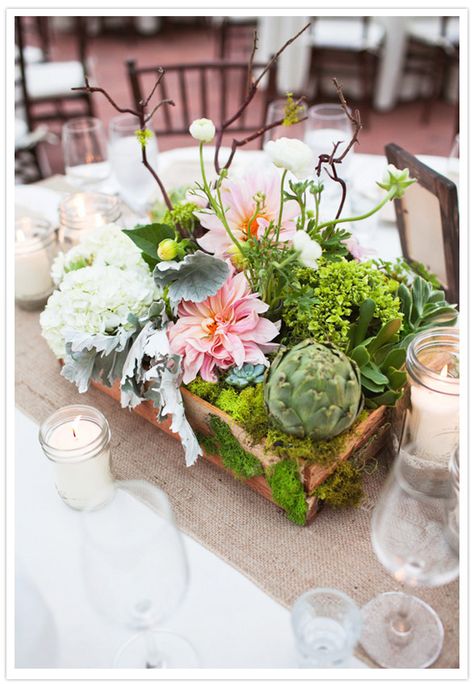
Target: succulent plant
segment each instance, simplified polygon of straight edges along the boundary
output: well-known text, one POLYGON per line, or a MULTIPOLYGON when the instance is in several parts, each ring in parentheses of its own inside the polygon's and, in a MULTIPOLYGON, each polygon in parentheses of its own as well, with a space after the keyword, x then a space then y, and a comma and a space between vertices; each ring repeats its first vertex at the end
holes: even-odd
POLYGON ((443 291, 435 289, 433 285, 420 276, 416 276, 410 288, 404 284, 400 284, 398 291, 403 317, 403 335, 402 346, 407 348, 409 343, 418 332, 434 327, 455 325, 458 313, 454 305, 447 303, 443 291))
POLYGON ((286 351, 282 350, 276 357, 267 373, 264 389, 265 402, 268 412, 279 428, 285 433, 303 438, 308 436, 315 440, 331 439, 350 427, 358 415, 363 405, 359 370, 355 362, 334 346, 317 343, 311 340, 306 340, 286 351))
POLYGON ((406 380, 406 373, 402 368, 405 361, 406 351, 401 346, 398 335, 402 325, 402 319, 394 319, 382 325, 375 336, 367 337, 367 332, 374 316, 375 310, 375 302, 369 298, 361 304, 358 320, 350 327, 348 346, 346 352, 357 364, 360 370, 362 387, 367 408, 373 408, 383 405, 394 406, 397 400, 401 397, 406 380))
POLYGON ((244 363, 241 368, 234 367, 230 370, 225 379, 225 383, 241 389, 251 385, 255 385, 263 382, 264 378, 265 366, 262 364, 258 364, 244 363))

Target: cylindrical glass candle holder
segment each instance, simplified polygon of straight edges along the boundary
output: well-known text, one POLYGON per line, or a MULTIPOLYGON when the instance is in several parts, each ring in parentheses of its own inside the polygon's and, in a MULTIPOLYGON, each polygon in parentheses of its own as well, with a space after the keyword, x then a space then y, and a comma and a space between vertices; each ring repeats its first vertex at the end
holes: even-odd
POLYGON ((110 468, 110 430, 107 420, 101 412, 92 407, 84 405, 71 405, 59 409, 40 426, 39 439, 44 453, 53 463, 56 488, 62 499, 72 508, 82 510, 105 503, 113 493, 113 479, 110 468))
POLYGON ((459 332, 457 328, 442 327, 430 329, 420 333, 414 337, 407 350, 406 368, 408 373, 408 392, 407 403, 400 442, 401 472, 409 485, 422 492, 439 496, 449 487, 449 461, 459 442, 459 332))
POLYGON ((60 226, 60 238, 66 250, 78 244, 83 236, 97 227, 111 223, 119 223, 121 216, 120 200, 115 196, 93 192, 78 192, 70 195, 63 200, 59 206, 60 226))
POLYGON ((50 272, 52 263, 58 251, 58 241, 57 232, 49 222, 39 219, 35 219, 25 216, 16 220, 15 225, 15 300, 20 307, 29 310, 35 310, 43 308, 54 287, 50 272))

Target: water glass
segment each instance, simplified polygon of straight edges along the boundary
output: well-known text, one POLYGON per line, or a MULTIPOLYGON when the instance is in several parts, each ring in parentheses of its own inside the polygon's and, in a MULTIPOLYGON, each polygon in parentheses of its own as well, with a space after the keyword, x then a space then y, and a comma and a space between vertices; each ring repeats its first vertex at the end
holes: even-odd
MULTIPOLYGON (((109 154, 112 170, 120 189, 120 193, 124 201, 137 213, 144 213, 149 205, 156 190, 156 182, 151 174, 142 163, 142 154, 140 144, 136 136, 136 132, 140 127, 138 118, 130 114, 122 114, 111 119, 109 126, 109 154)), ((157 170, 158 154, 158 147, 155 135, 150 131, 152 135, 148 140, 146 149, 148 161, 153 168, 157 170)))
MULTIPOLYGON (((288 126, 279 125, 267 131, 264 135, 263 140, 263 144, 281 137, 297 138, 303 141, 304 135, 304 121, 288 126)), ((284 118, 287 98, 279 98, 269 104, 267 111, 265 125, 267 126, 284 118)), ((299 117, 300 119, 307 116, 308 107, 306 103, 302 101, 299 117)))
MULTIPOLYGON (((336 104, 319 104, 311 107, 308 111, 308 117, 305 123, 304 141, 313 151, 317 160, 321 154, 331 154, 334 144, 341 141, 338 149, 340 153, 351 139, 353 133, 351 123, 340 105, 336 104)), ((345 159, 345 165, 349 163, 349 158, 353 153, 352 149, 345 159)))
POLYGON ((316 588, 308 591, 298 598, 294 604, 291 613, 292 624, 299 656, 299 666, 306 668, 330 668, 347 666, 359 637, 361 629, 361 618, 359 609, 353 600, 342 592, 334 589, 316 588))
POLYGON ((64 124, 62 131, 62 143, 65 167, 67 177, 74 185, 84 188, 96 185, 104 180, 109 176, 110 166, 108 161, 107 142, 103 124, 99 119, 90 117, 72 119, 64 124))

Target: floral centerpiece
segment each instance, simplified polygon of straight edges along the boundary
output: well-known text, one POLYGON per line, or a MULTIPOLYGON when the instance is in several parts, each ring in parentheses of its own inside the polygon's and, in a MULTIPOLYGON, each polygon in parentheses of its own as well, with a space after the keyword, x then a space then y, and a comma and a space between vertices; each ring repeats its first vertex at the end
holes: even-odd
MULTIPOLYGON (((146 157, 148 98, 135 113, 140 124, 137 134, 143 161, 156 178, 164 196, 164 206, 155 208, 153 223, 124 230, 112 225, 98 228, 54 263, 53 276, 57 286, 41 317, 42 333, 63 365, 62 373, 84 393, 92 382, 119 388, 122 407, 134 408, 151 401, 159 421, 168 420, 169 429, 181 438, 188 466, 202 454, 221 463, 241 480, 263 482, 265 491, 297 524, 304 524, 321 501, 334 505, 356 505, 362 497, 361 474, 366 466, 362 453, 387 423, 387 410, 401 398, 406 380, 404 366, 406 346, 417 331, 434 325, 454 323, 457 311, 447 303, 438 284, 423 268, 365 258, 345 225, 364 219, 404 192, 413 181, 406 171, 390 167, 379 185, 385 195, 365 216, 344 216, 347 187, 337 170, 356 140, 361 126, 358 112, 352 115, 337 83, 341 106, 353 124, 354 136, 344 148, 335 140, 334 149, 316 159, 303 141, 284 137, 268 143, 265 150, 271 163, 264 171, 233 175, 232 161, 237 148, 264 133, 263 128, 243 141, 234 140, 226 165, 219 162, 223 134, 229 126, 228 120, 217 129, 209 119, 196 120, 189 131, 199 143, 201 178, 192 188, 170 197, 146 157), (322 220, 320 211, 326 177, 340 187, 341 200, 333 218, 322 220), (203 147, 214 141, 216 178, 211 182, 205 171, 203 147)), ((289 96, 283 124, 289 125, 301 120, 299 103, 289 96)), ((263 74, 249 83, 248 106, 263 74)), ((85 85, 90 92, 101 91, 119 109, 103 89, 85 85)))

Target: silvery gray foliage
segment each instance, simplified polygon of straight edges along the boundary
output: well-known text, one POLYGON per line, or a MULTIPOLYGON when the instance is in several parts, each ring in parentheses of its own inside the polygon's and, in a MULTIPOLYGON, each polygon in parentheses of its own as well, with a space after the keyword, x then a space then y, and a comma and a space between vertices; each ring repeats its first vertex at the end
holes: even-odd
POLYGON ((96 380, 110 387, 117 378, 121 377, 123 365, 131 345, 133 337, 138 327, 138 320, 134 317, 130 316, 128 321, 132 324, 129 330, 121 327, 114 335, 98 334, 90 334, 74 330, 67 330, 63 331, 66 353, 61 373, 64 377, 77 386, 79 392, 83 393, 87 391, 92 380, 96 380))
POLYGON ((157 264, 153 273, 156 285, 161 288, 169 286, 169 298, 173 308, 182 300, 197 302, 204 301, 207 297, 215 295, 229 276, 230 270, 228 264, 223 260, 200 251, 196 251, 192 254, 188 254, 182 261, 162 261, 157 264))
POLYGON ((165 304, 161 302, 153 305, 149 313, 150 318, 145 324, 133 343, 125 361, 121 381, 121 406, 133 408, 149 398, 158 410, 158 420, 162 420, 171 415, 171 430, 179 434, 185 452, 186 464, 191 466, 202 452, 196 437, 186 418, 180 390, 181 378, 180 356, 171 353, 166 328, 168 321, 165 310, 165 304))

